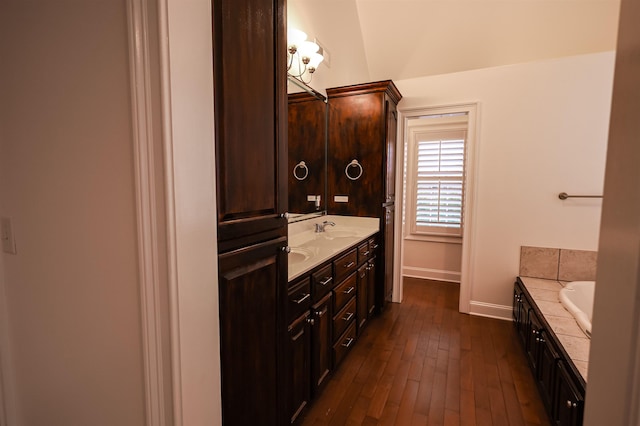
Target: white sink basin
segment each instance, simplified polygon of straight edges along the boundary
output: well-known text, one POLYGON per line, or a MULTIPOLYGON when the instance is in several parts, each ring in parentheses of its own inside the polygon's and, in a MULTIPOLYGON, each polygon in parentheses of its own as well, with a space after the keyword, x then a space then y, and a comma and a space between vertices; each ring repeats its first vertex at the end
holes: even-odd
POLYGON ((342 230, 326 229, 324 233, 326 238, 341 238, 352 237, 356 236, 356 232, 351 230, 342 230))
POLYGON ((303 262, 307 260, 311 257, 312 253, 304 248, 296 247, 292 247, 288 255, 288 260, 290 264, 293 264, 303 262))

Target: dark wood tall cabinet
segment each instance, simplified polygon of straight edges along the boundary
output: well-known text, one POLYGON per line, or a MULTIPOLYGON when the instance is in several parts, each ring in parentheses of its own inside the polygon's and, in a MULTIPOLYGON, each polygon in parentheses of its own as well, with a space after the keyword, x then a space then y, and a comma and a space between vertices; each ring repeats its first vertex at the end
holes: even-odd
POLYGON ((376 304, 378 309, 382 309, 386 301, 392 298, 393 267, 396 160, 397 105, 402 96, 391 80, 377 82, 327 89, 329 112, 328 149, 328 213, 334 214, 376 217, 380 219, 381 239, 380 243, 382 257, 378 272, 378 287, 376 293, 376 304))
POLYGON ((284 216, 287 206, 286 148, 287 110, 285 62, 285 0, 221 0, 212 2, 215 120, 217 181, 220 323, 222 377, 222 416, 224 425, 239 425, 254 424, 258 418, 262 425, 281 425, 287 403, 280 393, 278 384, 287 361, 287 339, 285 317, 287 290, 287 222, 284 216))

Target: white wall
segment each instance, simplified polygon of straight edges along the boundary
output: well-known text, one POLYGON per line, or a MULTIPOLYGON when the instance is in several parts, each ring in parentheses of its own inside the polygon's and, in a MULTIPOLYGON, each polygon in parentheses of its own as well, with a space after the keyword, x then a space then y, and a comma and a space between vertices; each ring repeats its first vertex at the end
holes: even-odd
POLYGON ((607 156, 605 190, 599 251, 590 357, 588 390, 586 395, 585 426, 613 425, 640 425, 640 193, 637 188, 640 177, 640 80, 640 29, 637 24, 640 13, 640 2, 622 0, 621 7, 609 141, 607 156))
POLYGON ((399 109, 446 105, 464 102, 479 102, 479 130, 477 146, 478 165, 474 235, 471 250, 470 276, 472 312, 508 317, 511 303, 511 289, 519 268, 519 249, 521 245, 597 250, 601 207, 601 200, 578 200, 560 201, 557 196, 562 191, 576 194, 602 194, 607 135, 612 87, 614 52, 606 52, 559 59, 399 81, 395 82, 403 96, 399 109))
POLYGON ((172 313, 174 385, 175 426, 208 425, 221 424, 221 405, 217 251, 217 215, 216 206, 214 116, 211 23, 211 2, 207 0, 161 0, 161 26, 162 32, 164 117, 167 164, 169 238, 172 297, 172 313))
POLYGON ((402 270, 403 276, 456 282, 460 281, 462 250, 462 244, 458 243, 427 241, 422 241, 403 238, 402 265, 402 270))
POLYGON ((330 65, 326 62, 321 63, 316 72, 310 85, 319 92, 325 94, 325 89, 329 88, 361 83, 370 81, 367 62, 359 23, 358 12, 355 0, 287 0, 288 26, 304 31, 312 41, 316 37, 330 52, 330 65))
POLYGON ((139 291, 137 275, 136 227, 126 8, 125 1, 78 2, 70 1, 2 2, 0 8, 0 94, 0 185, 1 215, 13 217, 18 255, 2 254, 10 341, 13 360, 11 371, 15 379, 16 425, 136 425, 145 422, 139 291))

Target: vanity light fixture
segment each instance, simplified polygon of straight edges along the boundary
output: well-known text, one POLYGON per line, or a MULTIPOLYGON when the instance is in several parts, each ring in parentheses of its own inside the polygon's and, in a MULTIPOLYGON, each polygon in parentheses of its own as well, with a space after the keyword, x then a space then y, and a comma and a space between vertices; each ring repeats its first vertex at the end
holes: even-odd
POLYGON ((314 42, 307 40, 307 35, 303 32, 293 28, 289 28, 287 34, 287 49, 288 55, 287 71, 288 75, 306 84, 310 83, 312 79, 312 75, 324 58, 322 54, 318 52, 319 46, 314 42))

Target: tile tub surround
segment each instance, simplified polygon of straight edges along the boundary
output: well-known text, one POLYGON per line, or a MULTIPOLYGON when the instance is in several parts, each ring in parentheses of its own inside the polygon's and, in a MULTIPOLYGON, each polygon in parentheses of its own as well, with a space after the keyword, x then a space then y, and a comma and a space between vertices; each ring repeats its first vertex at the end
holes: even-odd
POLYGON ((520 267, 519 276, 552 280, 565 281, 595 281, 597 258, 597 252, 592 251, 552 248, 522 246, 520 254, 520 267))
POLYGON ((288 246, 293 250, 300 248, 310 255, 308 259, 298 263, 289 262, 288 269, 288 280, 290 281, 328 260, 335 255, 373 235, 379 231, 380 220, 376 218, 331 215, 325 215, 302 221, 289 224, 288 229, 288 246), (335 222, 335 226, 327 226, 324 233, 315 233, 315 224, 325 221, 335 222), (338 236, 338 232, 348 233, 348 236, 338 236))
POLYGON ((520 278, 525 287, 544 316, 549 325, 585 381, 587 381, 590 344, 590 340, 580 328, 574 318, 561 304, 558 295, 564 285, 558 281, 554 280, 524 277, 520 278))

